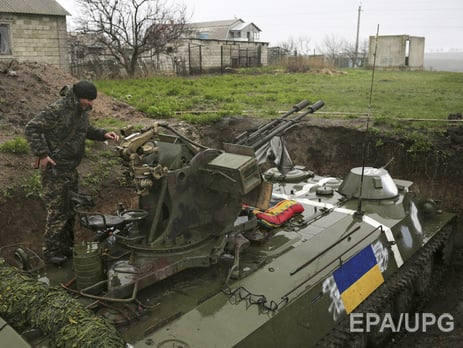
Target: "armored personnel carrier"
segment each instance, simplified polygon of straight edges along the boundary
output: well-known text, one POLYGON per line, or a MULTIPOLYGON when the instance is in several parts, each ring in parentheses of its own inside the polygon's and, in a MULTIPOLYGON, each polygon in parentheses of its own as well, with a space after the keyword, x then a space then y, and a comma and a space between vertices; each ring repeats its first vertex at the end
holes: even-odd
POLYGON ((394 321, 403 313, 417 311, 427 295, 435 278, 450 261, 456 229, 456 215, 441 210, 437 203, 414 192, 410 181, 392 178, 385 168, 355 167, 343 178, 320 176, 292 162, 282 135, 306 116, 324 105, 323 100, 312 104, 304 100, 284 115, 240 136, 231 144, 224 144, 223 149, 208 148, 190 140, 166 124, 155 124, 140 131, 122 130, 124 136, 117 149, 127 169, 127 179, 133 182, 139 200, 138 209, 128 209, 121 205, 111 213, 93 212, 81 196, 74 197, 80 225, 94 232, 94 239, 75 246, 73 259, 59 267, 45 267, 39 256, 25 246, 3 247, 0 265, 0 315, 11 325, 0 331, 0 341, 21 342, 24 346, 93 347, 243 347, 382 346, 393 334, 390 324, 386 330, 367 321, 368 317, 357 315, 353 331, 352 314, 376 313, 379 317, 394 321))

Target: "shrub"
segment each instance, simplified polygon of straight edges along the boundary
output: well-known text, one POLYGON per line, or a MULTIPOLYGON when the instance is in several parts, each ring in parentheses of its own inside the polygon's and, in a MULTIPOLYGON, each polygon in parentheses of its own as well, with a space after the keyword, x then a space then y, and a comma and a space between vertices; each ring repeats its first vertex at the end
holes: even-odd
POLYGON ((0 152, 6 153, 10 153, 23 154, 28 153, 30 149, 28 144, 25 138, 18 136, 11 140, 7 141, 6 141, 2 144, 0 144, 0 152))

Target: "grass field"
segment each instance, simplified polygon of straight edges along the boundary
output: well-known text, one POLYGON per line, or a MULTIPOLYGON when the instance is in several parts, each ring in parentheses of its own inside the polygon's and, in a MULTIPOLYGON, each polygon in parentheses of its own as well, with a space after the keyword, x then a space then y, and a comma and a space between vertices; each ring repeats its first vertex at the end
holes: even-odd
POLYGON ((265 72, 258 70, 242 71, 238 74, 201 76, 188 78, 174 77, 159 77, 136 79, 110 80, 100 80, 95 83, 104 93, 126 102, 154 118, 178 117, 193 122, 205 122, 212 121, 224 116, 272 117, 284 111, 290 110, 293 105, 304 99, 314 102, 320 99, 325 102, 325 107, 317 114, 321 116, 356 117, 368 115, 368 109, 373 120, 381 121, 409 118, 433 120, 446 120, 449 114, 463 112, 463 73, 424 71, 375 71, 359 69, 352 69, 337 71, 324 71, 317 73, 286 73, 276 70, 266 69, 265 72))

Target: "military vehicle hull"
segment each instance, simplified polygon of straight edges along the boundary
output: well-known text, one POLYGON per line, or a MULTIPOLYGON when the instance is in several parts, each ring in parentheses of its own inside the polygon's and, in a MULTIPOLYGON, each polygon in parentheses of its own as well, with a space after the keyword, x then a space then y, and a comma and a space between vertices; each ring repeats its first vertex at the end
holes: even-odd
POLYGON ((359 215, 357 199, 347 199, 336 191, 341 183, 340 179, 315 176, 301 184, 276 184, 273 193, 275 197, 294 200, 304 205, 304 212, 292 224, 269 231, 268 239, 256 245, 252 243, 240 256, 241 279, 223 284, 227 276, 227 267, 220 266, 198 275, 186 285, 169 284, 170 289, 176 294, 170 303, 158 298, 159 306, 172 311, 166 318, 168 322, 152 323, 156 329, 152 334, 148 324, 142 337, 134 337, 135 347, 147 347, 147 341, 158 347, 256 347, 261 346, 278 347, 283 346, 292 347, 326 345, 343 346, 365 341, 365 345, 381 345, 389 338, 387 334, 349 332, 348 313, 359 311, 365 313, 390 313, 395 320, 399 314, 418 309, 431 284, 431 277, 450 260, 446 246, 456 229, 455 215, 443 212, 423 213, 420 208, 424 201, 408 190, 410 183, 398 180, 398 185, 406 185, 398 196, 386 201, 365 202, 359 215), (363 279, 351 293, 341 293, 342 277, 361 279, 357 273, 359 265, 377 267, 376 276, 367 275, 372 279, 363 279), (317 195, 316 190, 325 181, 335 190, 328 198, 325 192, 317 195), (312 192, 300 193, 303 186, 312 186, 312 192), (190 301, 190 307, 179 304, 190 301))

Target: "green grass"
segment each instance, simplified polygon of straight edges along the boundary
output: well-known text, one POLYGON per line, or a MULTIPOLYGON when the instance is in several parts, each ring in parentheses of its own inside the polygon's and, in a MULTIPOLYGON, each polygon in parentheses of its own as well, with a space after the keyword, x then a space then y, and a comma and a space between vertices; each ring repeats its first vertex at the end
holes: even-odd
POLYGON ((111 117, 107 118, 100 118, 96 120, 92 121, 92 124, 98 127, 103 128, 108 130, 119 129, 125 126, 124 122, 118 119, 110 118, 111 117))
POLYGON ((22 181, 21 186, 25 193, 26 197, 30 197, 34 196, 38 197, 42 197, 41 175, 39 170, 37 170, 32 172, 26 173, 28 174, 23 177, 23 183, 22 181))
POLYGON ((29 152, 29 146, 26 139, 20 136, 18 136, 10 140, 6 141, 1 144, 0 145, 0 152, 7 153, 9 153, 24 154, 29 152))
MULTIPOLYGON (((135 79, 97 81, 97 85, 104 93, 126 102, 154 118, 178 117, 193 122, 210 122, 224 116, 273 117, 280 112, 290 110, 293 105, 304 99, 314 102, 322 98, 326 106, 321 110, 320 115, 342 113, 346 118, 367 113, 369 108, 372 71, 359 69, 343 70, 341 74, 288 73, 277 72, 271 73, 267 68, 264 73, 259 73, 254 69, 251 74, 243 72, 239 74, 227 75, 213 75, 190 78, 172 77, 159 77, 135 79)), ((410 72, 400 71, 375 71, 370 113, 373 118, 379 120, 411 118, 428 119, 446 119, 449 114, 463 111, 463 73, 419 71, 410 72)))

